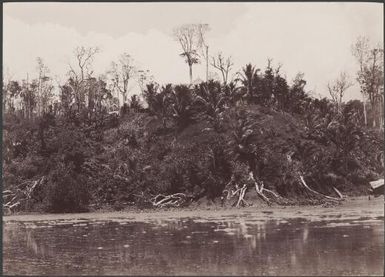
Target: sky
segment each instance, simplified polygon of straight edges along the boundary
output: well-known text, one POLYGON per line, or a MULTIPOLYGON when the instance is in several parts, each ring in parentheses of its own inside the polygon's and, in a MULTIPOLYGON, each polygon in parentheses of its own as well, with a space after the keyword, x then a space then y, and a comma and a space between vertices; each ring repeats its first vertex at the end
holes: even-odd
MULTIPOLYGON (((234 62, 234 74, 249 62, 262 69, 266 67, 268 58, 273 58, 273 67, 282 64, 281 72, 291 81, 298 72, 303 72, 307 81, 307 88, 315 96, 328 96, 327 83, 336 78, 341 71, 346 71, 354 82, 358 66, 351 52, 351 46, 360 34, 368 37, 373 45, 379 44, 383 45, 383 4, 377 3, 214 3, 3 3, 3 70, 10 78, 19 79, 36 76, 36 57, 41 57, 59 82, 64 82, 70 64, 74 64, 73 51, 76 46, 98 46, 100 51, 95 58, 93 66, 95 74, 104 74, 109 68, 112 61, 125 52, 132 56, 137 66, 144 69, 149 69, 158 83, 188 83, 189 79, 187 63, 178 55, 182 52, 179 44, 172 36, 173 27, 188 23, 207 23, 210 27, 207 37, 210 55, 221 52, 226 56, 231 56, 234 62)), ((205 79, 205 63, 193 66, 194 79, 205 79)), ((360 98, 359 88, 356 84, 346 92, 345 100, 360 98)))

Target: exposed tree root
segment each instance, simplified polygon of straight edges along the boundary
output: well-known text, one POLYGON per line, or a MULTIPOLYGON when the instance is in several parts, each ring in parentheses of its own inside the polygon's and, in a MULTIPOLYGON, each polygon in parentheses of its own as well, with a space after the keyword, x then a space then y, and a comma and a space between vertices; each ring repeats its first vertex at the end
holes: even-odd
POLYGON ((266 202, 270 205, 271 203, 269 198, 263 193, 264 187, 263 182, 260 187, 256 181, 255 182, 255 188, 258 195, 266 202))
POLYGON ((264 185, 262 181, 260 185, 259 185, 257 181, 255 179, 252 172, 250 172, 249 175, 249 180, 251 180, 254 182, 256 191, 259 196, 268 204, 271 205, 271 201, 270 200, 264 193, 265 192, 267 192, 273 195, 276 199, 283 198, 271 190, 264 188, 264 185))
POLYGON ((336 191, 336 192, 338 191, 337 195, 338 193, 340 197, 341 198, 337 198, 325 195, 314 190, 309 187, 306 183, 302 175, 300 175, 300 180, 302 185, 308 190, 314 194, 318 195, 326 199, 334 201, 339 201, 343 200, 342 195, 338 190, 334 188, 336 191))
POLYGON ((264 188, 263 187, 263 191, 266 192, 270 193, 271 194, 275 197, 278 198, 282 198, 282 197, 278 195, 278 194, 271 190, 264 188))
MULTIPOLYGON (((245 184, 241 187, 238 186, 238 184, 235 184, 235 189, 229 188, 229 187, 234 180, 234 178, 233 177, 229 183, 228 183, 223 191, 222 201, 227 200, 229 200, 235 196, 239 196, 238 197, 237 201, 232 205, 238 207, 242 205, 249 205, 249 204, 244 198, 246 194, 248 188, 247 184, 245 184)), ((270 205, 271 203, 271 199, 264 194, 268 193, 277 199, 282 199, 282 197, 275 192, 269 189, 264 188, 264 185, 262 181, 260 185, 256 180, 255 180, 252 172, 250 172, 249 175, 248 180, 251 180, 255 186, 256 191, 259 197, 264 200, 264 201, 270 205)))
POLYGON ((249 204, 245 201, 244 197, 247 189, 247 187, 245 183, 241 189, 240 187, 238 200, 236 206, 237 207, 239 207, 242 202, 244 205, 248 205, 249 204))
POLYGON ((340 198, 341 199, 345 198, 344 197, 342 194, 337 188, 333 187, 334 190, 340 198))

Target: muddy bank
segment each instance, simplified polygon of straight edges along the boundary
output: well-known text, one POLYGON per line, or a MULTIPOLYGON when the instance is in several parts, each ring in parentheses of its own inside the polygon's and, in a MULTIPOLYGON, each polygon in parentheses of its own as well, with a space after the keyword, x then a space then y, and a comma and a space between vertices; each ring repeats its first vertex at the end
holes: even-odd
POLYGON ((112 212, 108 211, 100 211, 85 213, 63 214, 35 214, 13 215, 3 217, 3 222, 20 221, 63 220, 106 220, 121 219, 137 221, 142 221, 158 219, 165 220, 179 218, 203 218, 215 221, 215 219, 230 216, 249 214, 257 215, 262 220, 266 218, 272 219, 293 218, 304 217, 310 220, 319 220, 331 217, 342 217, 346 219, 369 217, 384 217, 384 196, 369 200, 368 197, 354 197, 348 198, 339 205, 334 207, 312 206, 268 206, 264 205, 241 208, 220 208, 216 207, 198 208, 194 209, 190 208, 178 209, 162 209, 112 212))

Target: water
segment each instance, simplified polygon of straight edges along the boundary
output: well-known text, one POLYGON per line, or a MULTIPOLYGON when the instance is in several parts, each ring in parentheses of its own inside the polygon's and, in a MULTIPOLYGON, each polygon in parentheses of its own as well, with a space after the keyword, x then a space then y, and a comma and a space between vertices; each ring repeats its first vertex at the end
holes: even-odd
POLYGON ((74 220, 44 220, 29 222, 19 222, 5 221, 3 228, 3 272, 7 275, 195 275, 376 275, 383 275, 384 261, 384 221, 383 216, 344 219, 339 216, 316 220, 301 218, 280 219, 272 217, 261 218, 247 213, 234 215, 220 216, 216 218, 205 218, 199 217, 158 219, 154 218, 140 221, 133 219, 117 218, 109 220, 78 219, 74 220))

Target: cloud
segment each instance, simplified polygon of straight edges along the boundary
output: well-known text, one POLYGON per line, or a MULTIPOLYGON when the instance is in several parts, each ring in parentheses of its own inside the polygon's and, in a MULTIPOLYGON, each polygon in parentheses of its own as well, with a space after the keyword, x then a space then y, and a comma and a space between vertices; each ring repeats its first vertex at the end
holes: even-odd
MULTIPOLYGON (((290 81, 298 71, 304 72, 308 85, 308 89, 315 90, 317 94, 327 95, 326 87, 327 82, 335 78, 340 71, 346 71, 353 76, 358 68, 349 49, 358 35, 366 35, 374 42, 383 43, 383 15, 379 4, 364 3, 249 3, 242 5, 242 12, 231 18, 231 25, 227 24, 228 31, 216 31, 214 27, 226 21, 226 16, 220 16, 220 8, 214 13, 213 7, 206 11, 202 8, 202 16, 195 15, 195 19, 202 22, 208 18, 212 28, 208 36, 211 54, 221 51, 233 57, 235 64, 234 69, 238 70, 250 61, 262 70, 266 65, 267 57, 273 58, 273 64, 283 63, 282 71, 287 75, 290 81)), ((158 27, 156 21, 146 25, 152 27, 136 32, 132 31, 119 35, 97 30, 81 31, 72 25, 63 25, 63 17, 60 25, 53 22, 26 23, 21 19, 6 14, 3 19, 3 48, 4 66, 19 79, 26 77, 27 72, 32 76, 35 71, 36 57, 41 56, 53 74, 63 77, 68 69, 68 63, 72 61, 74 48, 79 45, 98 46, 102 49, 94 61, 94 70, 96 74, 102 74, 107 70, 112 60, 116 60, 119 54, 126 52, 132 56, 140 67, 150 70, 159 83, 178 82, 188 82, 188 67, 179 55, 181 51, 178 44, 163 27, 158 27)), ((204 63, 194 66, 194 77, 204 79, 205 68, 204 63)), ((171 23, 173 14, 179 14, 177 9, 171 10, 162 9, 162 17, 168 17, 168 27, 171 23)), ((357 86, 350 89, 351 98, 360 96, 357 86)), ((175 18, 175 26, 186 20, 180 15, 175 18)), ((114 22, 114 17, 108 17, 110 21, 114 22)), ((115 24, 122 24, 121 18, 115 24)), ((228 6, 225 15, 229 14, 228 6)), ((113 28, 113 22, 108 25, 113 28)))
MULTIPOLYGON (((366 35, 373 41, 383 43, 382 11, 378 9, 378 5, 350 5, 321 3, 301 4, 289 3, 285 4, 281 3, 265 3, 251 8, 244 16, 240 18, 228 35, 213 41, 211 45, 218 45, 218 50, 222 49, 227 53, 231 53, 234 58, 236 69, 249 62, 255 64, 260 68, 264 68, 267 63, 267 58, 273 58, 274 64, 283 63, 283 72, 286 72, 289 79, 293 78, 298 71, 304 72, 308 83, 308 89, 314 89, 323 95, 327 95, 326 88, 327 82, 335 78, 340 71, 348 71, 353 78, 357 69, 355 61, 350 52, 351 45, 359 35, 366 35)), ((357 86, 353 87, 350 92, 353 97, 359 97, 357 86)))
POLYGON ((43 24, 28 25, 21 21, 5 15, 4 20, 4 65, 9 68, 16 78, 25 78, 27 73, 31 74, 35 71, 35 61, 38 56, 43 57, 44 61, 54 74, 61 76, 65 75, 69 68, 68 63, 74 64, 73 55, 73 49, 79 45, 90 46, 98 46, 101 50, 94 60, 94 71, 98 74, 103 74, 108 68, 111 62, 124 52, 129 53, 140 67, 151 71, 160 82, 188 82, 187 67, 184 63, 183 59, 178 56, 181 51, 177 43, 169 36, 156 30, 151 30, 144 34, 129 33, 116 39, 108 35, 92 32, 82 35, 73 29, 49 23, 43 24))

